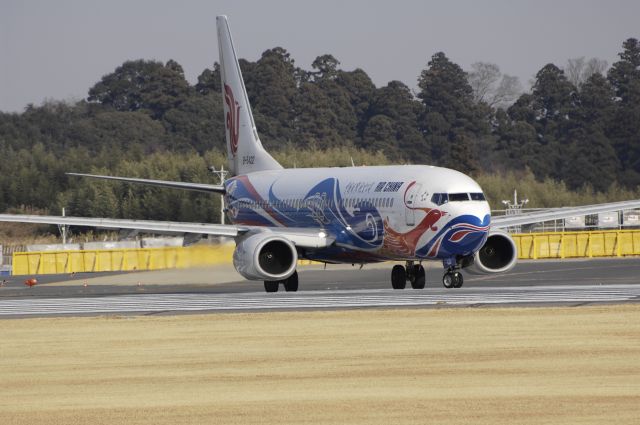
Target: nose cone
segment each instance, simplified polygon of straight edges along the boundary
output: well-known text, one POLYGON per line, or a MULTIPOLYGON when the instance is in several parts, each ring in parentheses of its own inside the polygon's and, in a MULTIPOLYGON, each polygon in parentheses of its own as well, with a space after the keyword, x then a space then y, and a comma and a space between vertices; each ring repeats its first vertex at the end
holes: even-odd
POLYGON ((449 230, 444 236, 442 244, 443 250, 442 255, 456 256, 460 255, 464 256, 472 254, 479 250, 484 244, 487 238, 490 225, 490 209, 487 202, 483 202, 460 203, 459 205, 451 204, 451 209, 450 213, 453 218, 448 224, 449 230))
POLYGON ((471 255, 478 251, 485 243, 488 235, 490 224, 490 209, 487 202, 470 202, 468 203, 450 203, 447 207, 447 214, 452 218, 446 224, 439 235, 437 242, 438 248, 435 253, 438 258, 446 258, 471 255))

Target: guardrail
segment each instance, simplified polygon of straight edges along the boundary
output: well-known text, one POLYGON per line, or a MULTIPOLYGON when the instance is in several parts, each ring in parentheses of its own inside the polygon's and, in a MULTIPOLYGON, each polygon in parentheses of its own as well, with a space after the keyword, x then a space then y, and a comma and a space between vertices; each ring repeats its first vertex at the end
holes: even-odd
POLYGON ((616 257, 640 255, 640 230, 602 230, 600 231, 556 232, 521 234, 512 235, 518 249, 518 259, 580 258, 603 257, 616 257))

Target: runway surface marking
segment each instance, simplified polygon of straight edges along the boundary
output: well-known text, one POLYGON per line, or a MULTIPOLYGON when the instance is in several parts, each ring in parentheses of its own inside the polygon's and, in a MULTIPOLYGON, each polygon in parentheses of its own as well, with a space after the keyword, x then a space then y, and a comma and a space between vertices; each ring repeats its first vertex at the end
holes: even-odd
POLYGON ((453 289, 449 290, 437 289, 395 291, 390 289, 362 290, 281 292, 273 294, 261 293, 217 294, 203 293, 181 294, 142 294, 111 296, 60 298, 16 299, 0 301, 0 316, 84 315, 88 314, 215 311, 276 310, 305 309, 386 307, 450 305, 454 306, 510 304, 529 304, 534 303, 551 304, 640 301, 640 285, 583 285, 579 286, 547 286, 453 289))

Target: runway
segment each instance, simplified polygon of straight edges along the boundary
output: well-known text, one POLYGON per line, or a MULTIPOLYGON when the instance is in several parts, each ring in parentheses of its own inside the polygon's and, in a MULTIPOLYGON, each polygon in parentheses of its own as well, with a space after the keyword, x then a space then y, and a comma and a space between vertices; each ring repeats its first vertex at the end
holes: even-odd
POLYGON ((362 270, 352 268, 328 269, 314 268, 300 269, 300 292, 266 294, 259 282, 237 281, 218 283, 199 282, 222 276, 222 270, 207 271, 204 276, 192 277, 189 271, 167 271, 169 277, 179 276, 183 282, 154 285, 145 273, 110 274, 95 278, 86 287, 79 284, 87 281, 87 276, 74 276, 75 280, 55 284, 56 276, 40 277, 46 282, 31 289, 25 288, 17 277, 0 290, 0 317, 5 318, 78 315, 121 314, 170 314, 325 309, 392 308, 412 307, 425 308, 477 307, 488 306, 579 305, 598 303, 640 302, 640 258, 598 260, 529 262, 521 263, 511 272, 503 275, 465 276, 465 287, 458 289, 444 289, 438 281, 442 272, 435 264, 427 269, 428 285, 424 290, 393 290, 389 288, 388 265, 362 270), (143 280, 145 285, 119 284, 127 280, 143 280))
POLYGON ((373 308, 474 306, 499 305, 522 305, 529 304, 560 305, 629 302, 640 302, 640 285, 564 286, 484 288, 473 288, 454 291, 450 290, 433 289, 413 291, 376 290, 314 291, 272 294, 258 293, 223 294, 200 293, 190 294, 145 294, 92 297, 0 300, 0 315, 6 317, 61 315, 178 313, 197 312, 298 310, 313 309, 373 308))

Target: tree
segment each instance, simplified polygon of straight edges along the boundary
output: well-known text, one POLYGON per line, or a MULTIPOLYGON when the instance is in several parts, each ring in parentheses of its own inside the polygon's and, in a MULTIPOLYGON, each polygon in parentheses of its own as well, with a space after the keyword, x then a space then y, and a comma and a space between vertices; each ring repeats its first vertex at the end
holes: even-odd
POLYGON ((213 94, 218 94, 222 93, 221 84, 221 80, 220 67, 219 63, 215 62, 213 68, 214 69, 205 69, 198 77, 198 81, 195 86, 196 92, 203 95, 213 94))
POLYGON ((502 74, 498 66, 494 64, 482 62, 477 62, 471 65, 472 71, 468 73, 468 81, 473 90, 474 99, 476 103, 484 103, 493 108, 505 108, 512 104, 522 91, 522 87, 517 77, 502 74))
POLYGON ((371 116, 370 106, 376 91, 376 87, 366 72, 358 68, 353 71, 348 71, 338 70, 335 81, 344 91, 356 116, 356 138, 362 138, 365 127, 371 116))
MULTIPOLYGON (((386 86, 376 90, 371 101, 369 113, 374 117, 387 116, 393 130, 393 137, 388 139, 383 150, 386 156, 395 160, 402 159, 420 163, 430 162, 430 148, 420 131, 418 122, 423 110, 422 104, 416 100, 408 87, 400 81, 391 81, 386 86)), ((371 138, 371 131, 370 124, 367 124, 368 137, 371 138)))
POLYGON ((353 102, 360 94, 357 87, 350 91, 345 86, 346 79, 338 79, 339 74, 344 77, 344 72, 336 68, 339 63, 332 55, 323 55, 316 58, 313 63, 313 67, 319 71, 310 73, 310 78, 299 86, 299 95, 295 106, 296 114, 296 128, 301 134, 303 138, 307 138, 314 143, 316 147, 323 148, 338 146, 347 143, 351 144, 356 138, 358 124, 358 118, 354 109, 353 102))
POLYGON ((168 111, 164 115, 163 122, 168 133, 167 139, 171 150, 177 150, 188 151, 193 149, 202 154, 206 151, 212 149, 225 150, 225 125, 223 119, 223 111, 220 92, 213 92, 206 95, 194 96, 183 102, 179 106, 168 111))
POLYGON ((156 119, 161 118, 167 110, 174 108, 187 99, 191 93, 191 88, 186 80, 181 66, 171 59, 166 65, 158 61, 135 60, 125 62, 112 73, 106 75, 89 90, 88 100, 112 107, 119 111, 144 111, 156 119))
POLYGON ((616 179, 616 174, 618 163, 615 153, 609 140, 600 129, 587 126, 574 129, 569 137, 568 147, 565 152, 562 176, 567 185, 572 191, 588 185, 600 192, 606 191, 616 179))
POLYGON ((567 159, 567 168, 564 173, 567 185, 572 189, 576 189, 587 183, 596 190, 602 192, 606 191, 616 179, 620 164, 609 136, 615 111, 614 94, 613 89, 607 80, 599 73, 594 73, 583 84, 579 95, 578 120, 577 130, 571 132, 570 139, 571 146, 567 159))
POLYGON ((470 155, 476 155, 475 146, 470 146, 479 137, 488 132, 488 126, 482 109, 477 107, 473 97, 473 90, 468 82, 466 73, 456 64, 451 62, 444 53, 440 52, 433 55, 427 69, 423 70, 418 80, 420 91, 418 95, 424 105, 423 116, 421 124, 427 140, 433 148, 432 153, 434 160, 448 163, 447 157, 451 151, 451 145, 461 140, 470 145, 463 150, 470 155))
POLYGON ((362 145, 369 151, 374 152, 380 151, 389 152, 394 156, 399 153, 395 129, 393 121, 388 117, 384 115, 374 115, 368 122, 363 135, 362 145))
POLYGON ((640 99, 640 42, 634 38, 630 38, 623 43, 623 52, 619 53, 620 59, 618 62, 614 63, 608 73, 608 78, 613 87, 623 103, 636 102, 640 99))
POLYGON ((615 125, 611 125, 611 138, 618 157, 621 161, 622 168, 620 178, 623 184, 630 186, 637 186, 640 182, 640 42, 634 38, 629 38, 623 44, 623 51, 619 54, 620 60, 614 63, 608 73, 608 79, 614 90, 617 99, 614 119, 615 125))
POLYGON ((337 68, 340 63, 336 58, 329 54, 318 56, 313 62, 311 67, 317 71, 311 73, 314 81, 318 81, 327 79, 331 80, 337 77, 338 68, 337 68))
POLYGON ((318 84, 311 82, 301 83, 295 106, 296 112, 296 129, 301 139, 307 146, 312 145, 315 147, 323 149, 342 145, 347 141, 342 138, 338 130, 338 125, 339 119, 335 111, 332 107, 332 102, 329 96, 318 84))
POLYGON ((562 70, 553 64, 546 64, 536 75, 536 80, 532 89, 532 96, 535 121, 532 123, 538 135, 538 140, 541 145, 540 153, 544 160, 537 163, 544 165, 544 169, 537 172, 558 179, 563 179, 563 168, 562 163, 567 153, 569 143, 569 135, 572 129, 576 126, 578 95, 576 87, 568 81, 562 70))
POLYGON ((571 82, 575 87, 580 88, 593 74, 598 74, 604 75, 608 65, 607 61, 595 58, 592 58, 586 61, 584 56, 579 58, 569 59, 564 69, 565 74, 569 82, 571 82))
POLYGON ((570 118, 567 114, 571 112, 576 103, 577 93, 576 87, 568 81, 562 70, 553 64, 546 64, 536 75, 536 79, 532 89, 536 119, 543 121, 545 124, 557 120, 562 121, 570 118))
POLYGON ((294 104, 297 94, 296 71, 294 61, 284 48, 277 47, 263 52, 262 56, 254 65, 246 66, 246 74, 244 68, 245 82, 256 123, 260 131, 261 138, 267 148, 275 147, 286 143, 294 138, 294 119, 295 115, 294 104))
MULTIPOLYGON (((534 126, 530 121, 523 117, 519 110, 523 107, 516 102, 506 113, 502 111, 498 111, 496 115, 498 134, 498 138, 496 152, 498 156, 498 163, 505 169, 522 170, 529 169, 537 178, 542 179, 546 176, 545 162, 543 157, 540 152, 542 146, 538 140, 536 130, 534 126)), ((529 95, 523 95, 518 102, 527 103, 522 98, 529 95)))

